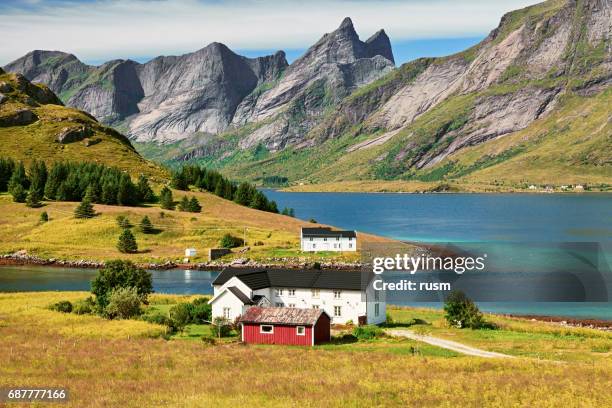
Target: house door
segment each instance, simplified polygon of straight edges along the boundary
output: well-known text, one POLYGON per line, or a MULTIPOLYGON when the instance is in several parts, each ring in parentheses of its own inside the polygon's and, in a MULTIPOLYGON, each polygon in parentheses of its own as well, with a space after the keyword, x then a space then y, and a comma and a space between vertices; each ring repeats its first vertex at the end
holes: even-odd
POLYGON ((363 315, 365 316, 358 316, 358 325, 360 326, 367 325, 367 316, 363 315))

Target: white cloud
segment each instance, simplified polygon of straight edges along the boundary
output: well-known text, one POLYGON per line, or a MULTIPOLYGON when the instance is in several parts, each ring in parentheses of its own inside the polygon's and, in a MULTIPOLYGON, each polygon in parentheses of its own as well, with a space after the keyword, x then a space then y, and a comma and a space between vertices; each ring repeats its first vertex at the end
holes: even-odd
POLYGON ((223 42, 233 49, 281 49, 304 48, 312 44, 324 33, 334 30, 345 16, 351 17, 363 40, 379 29, 384 28, 392 39, 467 37, 486 33, 495 27, 505 12, 533 4, 533 0, 506 0, 502 1, 452 0, 374 1, 347 0, 311 1, 221 1, 205 2, 193 0, 159 1, 133 0, 107 0, 94 3, 55 3, 47 5, 43 2, 34 8, 24 9, 0 9, 0 64, 4 64, 34 49, 50 49, 72 52, 82 59, 105 59, 111 57, 136 57, 175 54, 193 51, 213 41, 223 42))

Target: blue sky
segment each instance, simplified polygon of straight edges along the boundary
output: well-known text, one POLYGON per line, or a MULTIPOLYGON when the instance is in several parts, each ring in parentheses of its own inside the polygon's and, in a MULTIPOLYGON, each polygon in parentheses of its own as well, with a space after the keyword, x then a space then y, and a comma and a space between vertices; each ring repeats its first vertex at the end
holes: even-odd
POLYGON ((156 55, 176 55, 196 50, 213 41, 223 42, 236 52, 248 56, 264 55, 280 49, 286 51, 289 62, 294 60, 325 33, 335 30, 345 16, 350 16, 363 41, 383 27, 391 39, 397 65, 419 57, 447 55, 464 49, 477 43, 496 27, 503 13, 537 3, 532 0, 501 0, 486 2, 475 0, 306 0, 47 0, 1 0, 0 7, 0 65, 5 64, 34 49, 60 50, 72 53, 85 62, 95 64, 116 58, 131 58, 142 62, 156 55))

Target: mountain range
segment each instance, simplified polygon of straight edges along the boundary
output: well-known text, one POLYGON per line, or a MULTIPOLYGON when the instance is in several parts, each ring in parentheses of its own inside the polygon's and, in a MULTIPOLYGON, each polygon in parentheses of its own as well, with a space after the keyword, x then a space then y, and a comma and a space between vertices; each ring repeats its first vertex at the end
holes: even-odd
POLYGON ((244 58, 218 43, 179 57, 158 57, 142 65, 130 60, 111 61, 98 67, 88 66, 72 55, 54 51, 34 51, 4 67, 8 71, 19 72, 32 81, 45 83, 68 105, 90 112, 99 120, 124 132, 146 156, 171 163, 194 161, 221 169, 235 177, 265 180, 272 176, 294 182, 313 183, 347 180, 412 179, 430 181, 452 180, 488 183, 583 182, 609 183, 612 178, 611 107, 612 59, 610 36, 612 29, 611 1, 605 0, 551 0, 504 15, 499 26, 480 43, 464 52, 441 58, 421 58, 396 68, 389 39, 383 29, 362 42, 348 18, 334 31, 325 35, 289 66, 282 51, 260 58, 244 58))

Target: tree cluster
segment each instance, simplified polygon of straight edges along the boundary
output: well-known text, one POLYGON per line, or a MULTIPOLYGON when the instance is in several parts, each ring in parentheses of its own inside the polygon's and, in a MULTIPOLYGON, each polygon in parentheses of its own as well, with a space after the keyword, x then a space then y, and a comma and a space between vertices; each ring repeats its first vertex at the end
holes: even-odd
POLYGON ((186 165, 174 173, 172 179, 172 187, 179 190, 188 191, 190 186, 194 186, 202 191, 207 191, 225 199, 231 200, 241 205, 247 206, 252 208, 269 212, 278 213, 278 208, 275 201, 270 200, 252 184, 245 182, 237 184, 227 179, 216 171, 193 165, 186 165))
POLYGON ((49 170, 45 163, 37 160, 33 161, 27 171, 22 162, 17 163, 9 158, 0 158, 0 192, 7 191, 11 194, 16 202, 25 202, 28 206, 37 207, 43 199, 62 201, 81 201, 87 198, 90 204, 95 203, 114 205, 133 206, 143 203, 155 201, 155 196, 146 177, 141 175, 135 184, 129 175, 116 168, 94 163, 82 162, 60 162, 54 163, 49 170))

